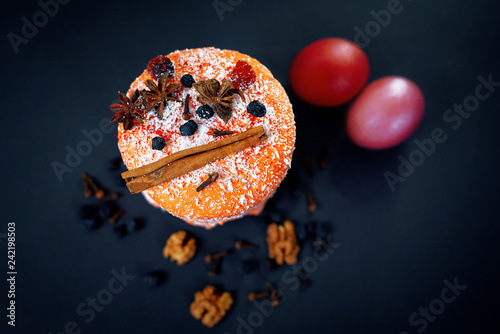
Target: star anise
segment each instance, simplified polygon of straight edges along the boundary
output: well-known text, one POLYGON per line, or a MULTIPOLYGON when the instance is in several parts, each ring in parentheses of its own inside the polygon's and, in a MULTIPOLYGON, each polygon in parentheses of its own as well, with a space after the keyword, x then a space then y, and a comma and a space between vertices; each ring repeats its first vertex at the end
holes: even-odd
POLYGON ((183 102, 175 97, 169 96, 182 86, 179 84, 165 84, 170 76, 167 74, 163 74, 158 80, 158 85, 153 80, 149 79, 145 83, 149 90, 142 90, 140 93, 142 97, 146 100, 145 107, 146 105, 146 112, 148 112, 155 107, 158 115, 159 119, 163 119, 163 113, 166 107, 168 101, 183 102))
POLYGON ((226 123, 228 122, 232 115, 232 104, 235 92, 237 94, 245 101, 245 98, 242 92, 238 89, 232 87, 231 81, 227 80, 223 81, 221 85, 217 79, 207 79, 209 80, 199 81, 193 84, 194 88, 201 94, 198 98, 199 101, 205 104, 212 104, 215 111, 220 118, 226 123))
POLYGON ((144 123, 145 114, 143 112, 140 108, 143 102, 139 99, 140 93, 136 89, 130 98, 124 93, 118 92, 118 97, 121 103, 117 103, 113 104, 108 107, 111 111, 115 112, 115 114, 110 121, 114 123, 123 123, 124 130, 130 130, 133 126, 134 119, 137 123, 142 124, 144 123))

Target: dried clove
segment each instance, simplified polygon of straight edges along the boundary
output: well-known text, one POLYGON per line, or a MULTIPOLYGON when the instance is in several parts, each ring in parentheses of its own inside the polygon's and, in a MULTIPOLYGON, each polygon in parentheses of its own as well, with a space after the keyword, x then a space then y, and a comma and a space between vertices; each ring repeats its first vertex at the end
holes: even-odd
POLYGON ((189 120, 191 117, 191 115, 189 111, 189 102, 190 96, 188 93, 184 101, 184 107, 182 116, 183 120, 189 120))
POLYGON ((259 248, 258 246, 251 243, 247 241, 243 240, 235 242, 235 248, 239 250, 245 248, 253 250, 258 250, 259 248))
POLYGON ((208 178, 199 185, 196 189, 197 192, 199 192, 215 181, 216 181, 219 175, 217 172, 213 172, 213 173, 208 174, 208 178))
POLYGON ((318 205, 315 200, 314 196, 311 190, 309 190, 307 194, 307 198, 308 206, 309 211, 312 212, 316 211, 318 207, 318 205))

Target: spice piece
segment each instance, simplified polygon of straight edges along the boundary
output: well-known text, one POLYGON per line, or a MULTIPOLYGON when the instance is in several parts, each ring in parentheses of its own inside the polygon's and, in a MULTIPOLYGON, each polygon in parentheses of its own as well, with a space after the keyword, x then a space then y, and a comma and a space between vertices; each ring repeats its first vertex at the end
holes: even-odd
POLYGON ((197 192, 199 192, 215 181, 216 181, 219 175, 217 172, 214 172, 209 174, 207 179, 199 185, 196 189, 197 192))
POLYGON ((211 134, 215 137, 230 135, 231 135, 235 132, 231 130, 222 130, 212 129, 211 132, 211 134))
POLYGON ((271 301, 272 306, 278 306, 281 301, 279 297, 278 296, 277 290, 276 290, 275 286, 270 283, 266 283, 266 284, 269 288, 270 289, 271 301))
POLYGON ((255 300, 263 298, 269 296, 271 292, 270 290, 266 290, 268 291, 259 292, 255 292, 249 293, 248 297, 249 301, 255 301, 255 300))
POLYGON ((142 105, 142 101, 139 99, 140 95, 138 91, 139 90, 135 90, 130 98, 126 95, 124 93, 118 92, 118 97, 121 103, 117 103, 113 104, 108 107, 111 111, 115 112, 115 115, 111 118, 110 122, 115 123, 122 123, 124 130, 131 130, 134 124, 134 121, 142 125, 144 122, 145 115, 140 107, 142 105))
POLYGON ((88 178, 84 172, 81 176, 82 176, 82 181, 84 189, 84 196, 87 197, 91 197, 93 194, 93 192, 90 188, 89 181, 88 183, 88 178))
POLYGON ((145 111, 148 112, 155 107, 159 119, 163 120, 163 113, 166 107, 168 101, 183 102, 177 98, 170 96, 182 86, 178 84, 167 84, 168 78, 169 80, 169 75, 162 75, 158 80, 158 85, 152 80, 148 78, 145 83, 149 90, 144 90, 140 91, 140 94, 146 101, 145 105, 146 107, 145 111))
MULTIPOLYGON (((105 197, 105 191, 99 187, 95 181, 89 176, 85 173, 82 173, 82 179, 83 181, 94 195, 97 199, 104 199, 105 197)), ((87 193, 86 191, 86 195, 87 197, 87 193)))
POLYGON ((266 283, 266 284, 269 288, 268 290, 260 292, 253 292, 248 295, 249 302, 250 301, 254 301, 258 299, 264 298, 269 296, 271 301, 272 306, 278 306, 281 301, 278 295, 276 288, 270 283, 266 283))
POLYGON ((189 111, 189 102, 190 96, 188 93, 184 101, 184 107, 182 116, 183 120, 187 120, 186 121, 190 119, 191 115, 189 111))
POLYGON ((217 79, 207 79, 209 80, 200 81, 193 84, 195 88, 200 94, 198 98, 199 101, 204 104, 212 104, 215 111, 220 118, 226 123, 228 122, 232 115, 232 101, 234 97, 234 94, 238 94, 244 102, 245 98, 243 94, 239 89, 231 88, 231 81, 227 80, 223 81, 221 85, 217 79))
POLYGON ((243 241, 239 241, 235 242, 235 248, 239 250, 243 249, 244 248, 255 250, 258 250, 259 248, 258 246, 251 243, 247 241, 241 240, 243 241))
POLYGON ((190 305, 190 312, 193 317, 198 320, 201 320, 202 324, 210 328, 219 323, 231 306, 233 302, 230 292, 224 292, 221 294, 216 294, 214 285, 209 285, 203 290, 195 293, 195 300, 190 305))
POLYGON ((149 188, 168 181, 204 166, 209 163, 222 159, 231 154, 255 145, 266 139, 267 135, 262 125, 244 132, 207 144, 184 150, 175 153, 150 164, 127 171, 121 174, 126 183, 128 188, 132 194, 138 193, 149 188))
POLYGON ((218 253, 211 254, 207 254, 204 258, 205 263, 213 263, 213 264, 209 272, 210 277, 211 276, 215 276, 219 273, 222 260, 225 256, 233 252, 233 249, 229 249, 218 253))
POLYGON ((278 225, 274 223, 269 224, 267 230, 267 236, 266 240, 268 244, 269 254, 269 258, 274 260, 278 265, 282 265, 284 262, 290 265, 297 263, 297 258, 300 248, 297 242, 294 225, 291 221, 287 220, 283 225, 278 225))
POLYGON ((117 210, 112 216, 110 216, 108 220, 111 224, 115 224, 123 215, 126 212, 122 209, 117 210))
POLYGON ((204 259, 206 263, 209 263, 214 262, 221 259, 225 256, 233 252, 232 248, 227 250, 218 253, 208 254, 206 255, 204 259))
POLYGON ((232 87, 242 90, 248 89, 255 83, 256 79, 256 74, 251 65, 245 61, 241 60, 236 63, 236 64, 231 73, 229 77, 232 83, 232 87))
POLYGON ((308 208, 310 212, 313 212, 317 210, 318 206, 316 202, 313 194, 311 190, 309 190, 307 194, 307 196, 308 208))
POLYGON ((189 261, 194 255, 196 250, 196 243, 195 239, 191 237, 186 240, 187 235, 187 231, 179 231, 174 233, 168 238, 165 246, 163 250, 163 256, 166 258, 170 257, 171 261, 176 261, 178 265, 182 265, 189 261))

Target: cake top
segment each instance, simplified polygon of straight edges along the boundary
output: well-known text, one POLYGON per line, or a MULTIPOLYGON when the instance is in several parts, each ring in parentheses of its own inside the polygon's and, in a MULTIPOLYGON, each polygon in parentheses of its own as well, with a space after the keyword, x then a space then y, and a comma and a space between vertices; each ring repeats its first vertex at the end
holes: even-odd
POLYGON ((182 218, 199 219, 235 216, 255 205, 272 193, 280 183, 290 166, 295 138, 295 129, 291 107, 286 93, 267 68, 253 58, 234 51, 210 48, 176 51, 166 56, 155 57, 158 61, 157 66, 151 65, 133 82, 127 94, 129 105, 136 103, 140 114, 128 123, 122 118, 118 133, 118 143, 124 162, 129 169, 135 169, 158 161, 175 153, 224 140, 234 134, 241 134, 248 130, 258 127, 264 128, 267 137, 261 142, 153 187, 145 190, 151 199, 168 211, 182 218), (200 191, 195 191, 213 172, 218 174, 217 180, 200 191))

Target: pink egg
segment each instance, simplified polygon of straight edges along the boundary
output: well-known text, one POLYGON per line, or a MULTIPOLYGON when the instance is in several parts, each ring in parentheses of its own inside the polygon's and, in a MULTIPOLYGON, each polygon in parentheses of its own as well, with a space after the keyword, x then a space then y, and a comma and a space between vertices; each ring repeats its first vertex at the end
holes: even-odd
POLYGON ((347 118, 347 131, 353 142, 362 147, 373 149, 385 149, 396 145, 407 139, 416 130, 422 119, 425 105, 423 94, 417 85, 408 79, 396 76, 387 76, 379 79, 369 84, 357 97, 349 110, 347 118))

